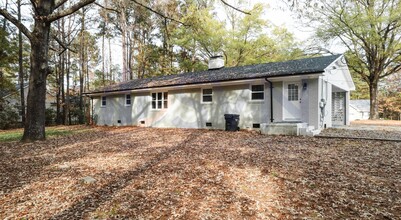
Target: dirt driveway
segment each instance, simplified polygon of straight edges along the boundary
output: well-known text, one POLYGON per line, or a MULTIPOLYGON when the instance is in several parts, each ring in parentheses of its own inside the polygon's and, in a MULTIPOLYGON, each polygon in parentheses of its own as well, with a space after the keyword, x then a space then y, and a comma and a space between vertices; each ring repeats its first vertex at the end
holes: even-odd
POLYGON ((397 219, 401 215, 401 143, 386 141, 372 141, 300 137, 264 136, 256 133, 182 129, 126 128, 98 127, 89 131, 30 144, 12 143, 0 143, 0 219, 41 219, 45 218, 58 219, 128 218, 135 219, 344 219, 397 219), (89 176, 96 180, 92 183, 86 183, 81 179, 89 176))

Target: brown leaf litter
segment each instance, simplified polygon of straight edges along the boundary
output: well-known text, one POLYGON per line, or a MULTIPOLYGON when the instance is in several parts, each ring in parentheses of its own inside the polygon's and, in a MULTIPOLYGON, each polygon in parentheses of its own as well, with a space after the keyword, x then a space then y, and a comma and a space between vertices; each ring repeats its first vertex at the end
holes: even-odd
POLYGON ((28 144, 13 142, 0 144, 0 219, 91 219, 95 218, 108 219, 122 218, 139 219, 361 219, 398 219, 401 212, 401 143, 376 141, 313 138, 309 137, 264 136, 253 132, 233 132, 186 129, 164 129, 129 127, 120 128, 98 127, 90 131, 28 144), (88 184, 83 183, 82 178, 90 176, 97 181, 88 184))

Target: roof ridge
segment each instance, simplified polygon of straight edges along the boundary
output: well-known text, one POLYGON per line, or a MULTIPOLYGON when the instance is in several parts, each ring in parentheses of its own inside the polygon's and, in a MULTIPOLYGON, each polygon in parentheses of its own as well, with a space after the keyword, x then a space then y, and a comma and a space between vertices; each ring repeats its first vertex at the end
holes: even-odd
POLYGON ((326 67, 343 55, 341 54, 335 55, 303 58, 285 61, 275 62, 229 67, 213 70, 205 70, 158 76, 149 78, 136 79, 107 86, 88 93, 86 94, 106 92, 130 90, 149 88, 168 86, 205 83, 236 80, 243 79, 261 78, 277 76, 297 75, 304 74, 319 73, 323 72, 326 67))

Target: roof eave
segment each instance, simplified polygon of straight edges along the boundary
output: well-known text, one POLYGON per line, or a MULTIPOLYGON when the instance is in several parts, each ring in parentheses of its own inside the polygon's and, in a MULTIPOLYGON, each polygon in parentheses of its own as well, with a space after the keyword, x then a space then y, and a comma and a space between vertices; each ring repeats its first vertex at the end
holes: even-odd
POLYGON ((140 88, 126 89, 122 89, 103 91, 99 91, 83 93, 86 96, 90 96, 102 94, 113 93, 121 93, 131 91, 136 91, 154 89, 164 88, 171 87, 187 86, 194 85, 209 84, 225 82, 230 82, 248 80, 266 79, 277 78, 295 76, 306 76, 310 75, 323 74, 324 70, 320 71, 308 72, 301 73, 297 73, 269 76, 265 76, 249 78, 241 78, 225 80, 219 80, 207 82, 199 82, 183 84, 183 83, 179 84, 167 85, 157 86, 153 86, 140 88))

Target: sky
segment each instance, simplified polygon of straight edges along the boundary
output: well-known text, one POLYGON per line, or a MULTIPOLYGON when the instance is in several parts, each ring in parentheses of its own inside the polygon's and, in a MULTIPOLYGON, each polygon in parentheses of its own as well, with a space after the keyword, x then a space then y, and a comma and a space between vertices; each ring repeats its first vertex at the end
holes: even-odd
MULTIPOLYGON (((266 19, 272 22, 274 25, 279 26, 283 26, 287 28, 290 32, 294 34, 295 38, 300 41, 304 41, 306 40, 313 35, 313 31, 309 30, 305 27, 299 22, 296 21, 293 14, 284 4, 281 0, 270 0, 269 2, 269 6, 266 11, 266 19)), ((259 2, 263 2, 265 1, 261 1, 259 2)))

